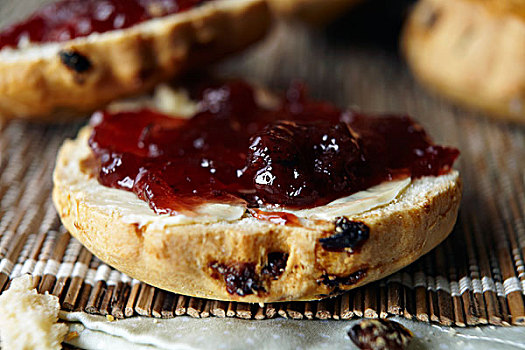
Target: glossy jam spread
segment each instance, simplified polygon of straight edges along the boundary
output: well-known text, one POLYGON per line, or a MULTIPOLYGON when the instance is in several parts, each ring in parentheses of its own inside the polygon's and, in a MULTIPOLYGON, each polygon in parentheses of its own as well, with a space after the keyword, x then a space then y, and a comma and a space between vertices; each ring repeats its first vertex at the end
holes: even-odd
POLYGON ((208 202, 246 203, 251 209, 274 204, 300 208, 321 205, 389 180, 410 176, 439 175, 449 171, 459 153, 457 149, 434 145, 421 127, 407 116, 372 117, 340 110, 330 104, 308 100, 301 85, 292 86, 281 104, 273 110, 256 105, 253 88, 239 80, 197 89, 193 98, 199 101, 200 111, 190 119, 173 118, 148 110, 111 114, 107 112, 97 112, 91 121, 95 128, 88 142, 100 164, 98 180, 101 184, 134 192, 158 213, 172 214, 190 211, 195 205, 208 202))
POLYGON ((6 46, 17 47, 20 40, 26 40, 32 42, 59 42, 85 36, 95 32, 101 33, 112 30, 127 28, 149 19, 187 10, 208 0, 63 0, 58 2, 46 5, 22 22, 16 23, 3 30, 0 34, 0 49, 6 46))

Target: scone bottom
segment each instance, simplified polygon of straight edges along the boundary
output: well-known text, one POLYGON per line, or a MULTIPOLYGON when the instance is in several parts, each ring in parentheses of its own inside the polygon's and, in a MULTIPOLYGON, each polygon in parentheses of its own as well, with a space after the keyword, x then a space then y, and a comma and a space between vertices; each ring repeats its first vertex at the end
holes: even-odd
MULTIPOLYGON (((130 179, 129 172, 119 173, 120 168, 100 167, 100 160, 109 164, 114 161, 98 149, 94 154, 88 144, 88 137, 93 148, 93 128, 101 125, 100 112, 90 126, 83 130, 77 140, 66 142, 59 154, 55 171, 53 198, 64 224, 87 248, 104 261, 127 274, 152 285, 181 294, 213 299, 253 302, 270 302, 318 299, 337 295, 345 291, 376 280, 396 271, 414 261, 440 243, 451 231, 456 219, 461 195, 461 185, 457 171, 450 169, 451 163, 442 163, 444 168, 431 175, 414 176, 408 187, 402 190, 393 201, 376 208, 323 220, 295 216, 296 211, 283 212, 265 204, 257 207, 245 197, 231 199, 229 192, 214 192, 215 198, 227 198, 226 203, 237 205, 243 200, 248 203, 242 217, 232 221, 192 222, 192 203, 185 197, 184 224, 158 224, 176 216, 173 212, 158 212, 144 198, 156 194, 150 189, 137 195, 131 188, 133 179, 119 182, 123 173, 130 179), (117 208, 94 204, 89 193, 71 184, 88 183, 91 192, 103 198, 103 191, 117 191, 123 195, 123 202, 139 201, 141 209, 148 211, 152 221, 131 224, 117 208), (71 179, 68 166, 77 162, 82 170, 71 179), (101 180, 101 171, 108 171, 109 177, 101 180), (74 154, 85 154, 76 161, 74 154)), ((150 123, 137 132, 131 129, 138 124, 125 123, 124 134, 129 142, 127 153, 112 147, 112 153, 117 154, 121 162, 130 160, 129 151, 152 158, 150 152, 163 151, 150 145, 162 145, 162 137, 186 123, 186 119, 173 118, 159 127, 150 123), (134 134, 143 144, 136 149, 134 134)), ((119 137, 118 121, 105 130, 113 141, 119 137)), ((434 146, 425 134, 431 154, 438 157, 440 146, 434 146)), ((221 106, 204 104, 204 108, 224 108, 224 99, 221 106)), ((118 112, 117 117, 125 119, 127 112, 118 112)), ((143 181, 145 172, 140 170, 141 175, 134 178, 143 181)), ((151 177, 153 186, 159 184, 157 177, 151 177)), ((457 151, 452 151, 452 162, 457 156, 457 151)), ((422 133, 422 128, 417 124, 415 130, 422 133)), ((225 169, 215 167, 215 173, 225 169)), ((358 141, 360 135, 352 134, 358 141)), ((210 169, 210 162, 203 168, 210 169)), ((148 187, 147 181, 140 186, 148 187)), ((156 114, 154 118, 165 118, 156 114)))

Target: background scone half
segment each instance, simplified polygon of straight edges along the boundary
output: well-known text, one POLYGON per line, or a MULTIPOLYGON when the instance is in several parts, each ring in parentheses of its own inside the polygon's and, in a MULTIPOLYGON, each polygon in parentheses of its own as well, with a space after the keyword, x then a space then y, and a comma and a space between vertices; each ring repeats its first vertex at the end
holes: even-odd
POLYGON ((442 0, 421 0, 414 8, 406 23, 402 40, 403 50, 407 60, 417 79, 429 88, 463 105, 484 111, 496 116, 525 123, 525 2, 521 1, 442 0))
MULTIPOLYGON (((81 242, 100 259, 130 276, 160 288, 181 294, 214 299, 250 302, 267 302, 320 299, 376 280, 394 272, 414 261, 443 241, 452 230, 456 219, 461 196, 461 184, 458 172, 454 170, 437 177, 430 176, 408 181, 394 197, 379 205, 331 219, 303 219, 300 225, 282 225, 254 218, 242 207, 240 214, 234 206, 210 207, 197 218, 192 218, 155 214, 145 202, 137 198, 133 193, 100 185, 93 170, 94 157, 87 141, 93 129, 89 126, 82 129, 76 140, 67 140, 59 151, 54 176, 53 200, 64 225, 81 242), (335 249, 327 243, 327 238, 358 236, 365 230, 368 236, 357 249, 335 249)), ((322 208, 307 209, 314 213, 322 208)))
POLYGON ((213 62, 228 54, 238 51, 263 37, 271 25, 271 15, 265 0, 215 0, 186 11, 150 20, 125 29, 93 34, 65 42, 34 44, 15 49, 7 47, 0 51, 0 116, 4 118, 26 118, 52 121, 67 118, 96 109, 120 97, 138 94, 148 90, 158 83, 172 78, 187 70, 213 62))

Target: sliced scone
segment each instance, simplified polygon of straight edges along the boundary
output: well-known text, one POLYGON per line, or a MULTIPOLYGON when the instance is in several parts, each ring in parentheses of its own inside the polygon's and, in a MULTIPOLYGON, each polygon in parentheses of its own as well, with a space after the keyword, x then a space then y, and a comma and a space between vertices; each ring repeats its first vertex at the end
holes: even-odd
POLYGON ((484 111, 502 118, 521 122, 525 121, 525 1, 475 0, 421 0, 415 7, 408 19, 404 29, 402 44, 406 58, 417 79, 431 89, 463 105, 484 111))
POLYGON ((162 90, 162 97, 95 113, 90 126, 83 128, 76 139, 66 141, 58 155, 54 176, 53 199, 63 223, 69 231, 100 259, 131 276, 155 286, 181 294, 215 299, 260 302, 320 299, 371 282, 399 270, 436 246, 450 233, 456 220, 461 194, 460 177, 451 167, 458 154, 456 149, 434 145, 420 126, 407 117, 369 117, 341 111, 328 104, 307 101, 300 89, 291 88, 286 102, 259 91, 255 92, 245 83, 230 82, 209 85, 189 95, 162 90))
POLYGON ((55 120, 69 117, 101 107, 115 99, 144 92, 159 82, 168 80, 189 69, 213 62, 228 54, 241 50, 264 36, 270 25, 271 19, 265 0, 63 0, 45 6, 24 21, 14 24, 0 32, 0 117, 7 118, 15 117, 48 120, 55 120))

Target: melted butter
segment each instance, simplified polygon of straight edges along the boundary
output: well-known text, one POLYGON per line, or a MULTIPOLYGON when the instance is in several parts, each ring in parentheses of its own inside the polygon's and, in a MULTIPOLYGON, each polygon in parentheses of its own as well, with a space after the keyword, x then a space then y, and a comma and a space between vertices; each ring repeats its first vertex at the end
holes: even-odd
POLYGON ((154 106, 161 112, 168 115, 189 118, 196 114, 199 109, 199 104, 191 100, 187 91, 183 89, 174 89, 167 85, 161 84, 156 88, 154 96, 154 106))
POLYGON ((120 111, 134 111, 146 108, 155 109, 166 115, 181 118, 190 118, 198 112, 199 108, 199 104, 191 99, 187 91, 181 88, 176 89, 165 84, 159 84, 156 88, 152 97, 147 96, 118 101, 113 103, 107 107, 107 110, 113 113, 116 113, 120 111))
POLYGON ((299 217, 309 219, 332 220, 338 217, 345 216, 351 216, 386 205, 395 200, 404 189, 409 186, 411 182, 410 177, 402 180, 385 182, 370 188, 336 200, 323 206, 316 207, 308 209, 297 210, 283 209, 281 211, 289 212, 299 217))

